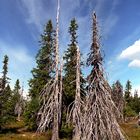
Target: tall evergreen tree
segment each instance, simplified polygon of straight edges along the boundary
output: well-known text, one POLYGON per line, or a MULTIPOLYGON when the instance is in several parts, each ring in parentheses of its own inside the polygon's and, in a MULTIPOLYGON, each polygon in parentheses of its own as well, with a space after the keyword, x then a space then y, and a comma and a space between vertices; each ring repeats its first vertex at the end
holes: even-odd
MULTIPOLYGON (((65 73, 64 80, 64 87, 65 101, 65 105, 67 106, 74 101, 76 89, 76 68, 77 62, 76 64, 77 56, 77 42, 78 44, 77 38, 77 34, 78 24, 76 23, 76 19, 72 19, 70 24, 69 31, 68 31, 70 35, 70 44, 67 46, 69 46, 66 52, 65 51, 64 61, 65 59, 64 69, 65 73)), ((84 89, 84 81, 81 77, 80 81, 81 79, 81 88, 84 89)), ((81 64, 82 66, 82 63, 81 64)))
POLYGON ((54 33, 53 26, 51 20, 49 20, 45 27, 43 34, 41 34, 40 47, 41 45, 41 47, 37 54, 36 59, 37 67, 35 68, 33 68, 32 73, 33 77, 29 82, 30 89, 29 91, 29 95, 31 99, 32 100, 28 103, 28 107, 25 113, 26 122, 30 129, 36 129, 36 120, 37 112, 39 108, 39 99, 38 101, 39 94, 47 82, 52 78, 53 72, 53 67, 51 67, 54 60, 54 33))
POLYGON ((138 115, 140 111, 140 97, 138 95, 138 91, 136 89, 134 93, 133 102, 131 103, 131 107, 138 115))
POLYGON ((1 88, 0 86, 0 116, 1 116, 0 120, 0 124, 2 124, 4 115, 5 113, 4 107, 5 105, 4 106, 5 102, 5 98, 7 101, 8 97, 6 93, 7 92, 6 85, 8 83, 8 79, 7 75, 8 71, 8 56, 6 55, 4 56, 3 65, 2 78, 0 80, 1 83, 0 84, 1 88))
POLYGON ((2 81, 0 82, 2 82, 1 87, 2 85, 2 90, 4 90, 8 81, 7 82, 8 78, 7 76, 8 70, 8 59, 9 59, 7 55, 4 56, 3 65, 2 77, 2 81))
POLYGON ((41 38, 40 45, 41 47, 36 56, 36 59, 37 67, 32 70, 32 72, 33 78, 29 81, 30 89, 30 96, 38 96, 38 94, 44 86, 51 78, 53 72, 53 68, 49 66, 51 66, 54 60, 54 33, 53 26, 51 21, 50 19, 45 27, 44 32, 45 33, 41 34, 41 38))
POLYGON ((21 90, 20 83, 19 79, 17 79, 14 87, 13 94, 13 99, 12 97, 13 103, 12 102, 13 106, 12 106, 14 110, 15 118, 16 116, 18 121, 19 120, 21 119, 18 119, 19 111, 22 112, 22 108, 21 97, 22 99, 21 90))
POLYGON ((14 87, 13 93, 15 97, 15 102, 17 102, 20 95, 19 93, 21 88, 20 86, 20 82, 19 79, 17 79, 14 87))
POLYGON ((139 91, 135 90, 134 94, 134 98, 132 95, 131 98, 130 97, 129 101, 126 105, 127 108, 129 106, 131 109, 133 113, 134 111, 134 115, 131 113, 130 111, 131 115, 130 113, 131 117, 132 115, 134 116, 135 115, 137 114, 138 115, 140 111, 140 98, 138 96, 138 92, 139 91))
POLYGON ((131 91, 132 87, 131 82, 129 79, 126 84, 125 91, 125 96, 124 94, 126 103, 129 103, 131 100, 131 91))
POLYGON ((5 87, 4 93, 1 99, 2 99, 3 104, 2 105, 2 114, 1 118, 2 116, 2 121, 3 123, 7 123, 14 120, 14 109, 12 105, 13 105, 13 100, 14 102, 13 98, 12 91, 9 84, 5 87))
POLYGON ((132 84, 131 86, 131 82, 129 79, 126 84, 124 97, 125 101, 124 115, 124 119, 126 119, 126 117, 131 117, 136 116, 136 113, 135 109, 134 105, 135 107, 134 99, 131 94, 132 84))

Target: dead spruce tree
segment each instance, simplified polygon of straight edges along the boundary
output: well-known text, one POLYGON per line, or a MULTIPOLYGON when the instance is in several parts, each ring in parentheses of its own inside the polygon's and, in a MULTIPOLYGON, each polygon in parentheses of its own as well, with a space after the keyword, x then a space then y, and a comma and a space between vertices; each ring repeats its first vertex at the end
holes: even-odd
POLYGON ((82 135, 82 119, 83 121, 82 117, 83 117, 82 111, 84 103, 83 102, 81 98, 80 82, 81 75, 80 68, 80 51, 77 45, 77 52, 76 65, 77 63, 76 70, 76 90, 75 99, 73 103, 72 107, 69 112, 69 109, 68 112, 68 119, 67 117, 68 124, 69 122, 70 124, 72 119, 72 123, 74 127, 73 134, 73 139, 78 140, 82 139, 81 138, 80 136, 82 135))
POLYGON ((22 88, 18 90, 18 94, 17 92, 18 95, 16 96, 19 96, 17 100, 17 102, 15 106, 15 110, 14 111, 17 116, 17 121, 21 121, 21 115, 23 111, 24 105, 23 94, 23 90, 24 92, 23 85, 22 88))
POLYGON ((92 45, 91 45, 89 57, 87 61, 87 65, 92 67, 91 73, 88 77, 88 83, 89 81, 88 89, 88 93, 86 97, 86 101, 84 117, 83 123, 84 122, 82 130, 83 132, 81 138, 83 140, 123 140, 125 139, 117 122, 116 119, 114 112, 115 105, 111 98, 111 89, 108 83, 105 79, 103 74, 103 70, 102 63, 103 59, 101 55, 99 40, 96 15, 94 12, 93 17, 93 32, 92 45))
MULTIPOLYGON (((42 105, 38 113, 38 120, 39 120, 37 132, 45 132, 47 128, 52 128, 52 140, 58 140, 59 138, 59 128, 61 117, 60 119, 61 115, 62 97, 62 77, 60 73, 60 81, 59 78, 59 38, 59 17, 60 1, 58 0, 57 14, 56 23, 56 30, 55 47, 55 77, 49 81, 41 92, 40 95, 40 104, 42 104, 42 105)), ((61 68, 60 72, 62 73, 62 65, 61 68)))
POLYGON ((114 102, 119 111, 120 111, 121 115, 118 119, 117 117, 117 121, 119 122, 121 122, 125 119, 123 119, 123 114, 125 103, 125 101, 123 95, 123 87, 118 79, 112 86, 112 94, 111 92, 112 99, 114 102))

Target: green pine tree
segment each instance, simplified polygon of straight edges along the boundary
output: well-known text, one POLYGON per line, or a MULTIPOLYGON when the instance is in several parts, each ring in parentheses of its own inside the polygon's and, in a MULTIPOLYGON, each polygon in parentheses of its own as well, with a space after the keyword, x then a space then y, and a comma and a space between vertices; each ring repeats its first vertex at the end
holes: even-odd
POLYGON ((14 109, 12 105, 13 105, 13 100, 14 102, 13 98, 12 91, 9 84, 8 84, 5 89, 4 92, 3 96, 2 97, 3 104, 2 119, 3 123, 7 123, 12 121, 15 120, 14 113, 14 109))
POLYGON ((124 97, 125 99, 125 103, 124 114, 124 118, 127 117, 135 116, 136 114, 135 110, 131 108, 134 108, 132 107, 133 105, 132 106, 133 102, 133 98, 131 94, 132 84, 131 86, 131 82, 129 79, 126 84, 124 97))
POLYGON ((3 83, 1 84, 2 88, 1 86, 2 90, 4 90, 6 86, 7 82, 8 84, 8 79, 10 78, 7 77, 8 69, 8 61, 9 59, 7 55, 4 56, 3 65, 2 78, 1 82, 3 83))
POLYGON ((21 90, 20 83, 19 79, 17 79, 13 90, 13 99, 12 97, 13 103, 13 107, 12 105, 14 112, 15 116, 17 116, 16 109, 15 111, 16 107, 16 106, 20 99, 21 98, 20 91, 21 90))
POLYGON ((25 119, 27 126, 28 124, 29 129, 36 129, 36 118, 39 107, 39 98, 38 100, 39 94, 48 81, 52 78, 53 74, 53 70, 54 54, 54 31, 53 26, 51 20, 49 20, 45 27, 43 34, 41 36, 40 45, 41 47, 38 53, 37 54, 36 59, 37 67, 35 68, 33 68, 32 73, 33 77, 29 82, 30 89, 29 91, 29 95, 31 99, 30 102, 28 102, 27 108, 25 112, 25 119))
POLYGON ((130 105, 133 110, 138 114, 139 114, 140 110, 140 97, 138 96, 138 92, 139 91, 135 90, 134 95, 134 97, 133 97, 130 105))
POLYGON ((124 95, 126 103, 128 103, 129 104, 131 100, 131 91, 132 87, 131 82, 129 79, 126 84, 125 91, 125 95, 124 95))
MULTIPOLYGON (((64 94, 63 95, 63 104, 62 111, 63 109, 62 118, 62 126, 61 131, 63 136, 66 137, 71 137, 72 133, 72 128, 70 127, 67 128, 65 123, 66 121, 66 112, 70 104, 74 101, 75 97, 76 89, 76 78, 77 54, 77 43, 78 45, 77 37, 78 23, 77 25, 76 19, 72 19, 70 23, 70 28, 69 26, 68 32, 70 36, 70 43, 68 45, 68 49, 67 49, 63 58, 65 62, 64 67, 63 87, 64 94)), ((84 94, 85 86, 85 81, 83 77, 82 76, 82 70, 81 73, 81 91, 82 95, 84 94)), ((81 67, 83 64, 83 62, 81 62, 81 67)))
POLYGON ((4 102, 8 100, 6 99, 8 99, 6 86, 8 82, 8 76, 7 78, 8 68, 8 59, 9 59, 7 55, 5 55, 4 58, 3 62, 3 66, 2 77, 0 81, 1 82, 0 85, 0 117, 1 115, 0 120, 0 129, 3 122, 4 122, 5 118, 4 119, 5 114, 6 110, 5 112, 5 106, 6 102, 4 102))
MULTIPOLYGON (((72 19, 70 23, 69 31, 68 31, 70 35, 70 44, 67 46, 69 46, 66 52, 65 51, 64 62, 65 60, 64 69, 65 73, 64 80, 64 98, 65 106, 68 107, 68 105, 69 105, 74 101, 76 89, 76 67, 77 63, 76 65, 77 53, 77 43, 78 43, 77 39, 78 35, 77 37, 78 24, 76 23, 76 19, 72 19)), ((84 89, 84 81, 82 77, 81 80, 81 88, 84 89)), ((83 65, 82 61, 81 64, 82 65, 83 65)), ((82 71, 81 74, 82 76, 82 71)))

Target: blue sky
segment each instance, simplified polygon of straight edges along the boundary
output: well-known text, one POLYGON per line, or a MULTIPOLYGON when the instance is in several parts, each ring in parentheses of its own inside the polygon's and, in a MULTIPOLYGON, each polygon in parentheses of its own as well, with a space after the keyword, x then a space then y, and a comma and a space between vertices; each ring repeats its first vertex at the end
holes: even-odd
MULTIPOLYGON (((78 33, 78 44, 83 55, 83 60, 86 60, 89 50, 91 42, 91 27, 92 23, 91 20, 92 12, 96 11, 98 19, 101 36, 102 49, 104 52, 104 57, 105 61, 104 64, 104 68, 106 72, 106 76, 110 83, 113 83, 113 81, 120 80, 124 86, 128 79, 132 81, 133 89, 140 89, 140 79, 139 77, 140 69, 140 8, 139 10, 140 0, 124 0, 126 1, 118 0, 61 0, 60 19, 60 50, 61 56, 66 49, 69 42, 69 38, 68 29, 70 20, 74 17, 76 18, 79 26, 78 33)), ((9 57, 9 76, 12 80, 11 81, 12 88, 17 78, 20 79, 21 83, 24 82, 25 89, 28 89, 27 83, 31 76, 30 72, 35 65, 35 56, 39 48, 38 42, 44 26, 46 22, 51 18, 55 27, 56 8, 57 0, 0 0, 0 61, 2 62, 4 56, 6 53, 9 57)), ((84 67, 84 74, 86 75, 90 72, 84 67)), ((0 67, 2 70, 2 63, 0 63, 0 67)))

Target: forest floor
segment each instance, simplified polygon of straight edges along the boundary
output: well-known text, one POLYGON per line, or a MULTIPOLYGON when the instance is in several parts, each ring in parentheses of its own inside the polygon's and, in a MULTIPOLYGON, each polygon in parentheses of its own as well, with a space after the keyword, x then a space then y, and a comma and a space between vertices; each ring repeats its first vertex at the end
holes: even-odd
POLYGON ((23 122, 21 120, 20 122, 10 123, 12 124, 5 125, 1 133, 0 134, 0 140, 47 140, 46 137, 46 135, 44 134, 40 135, 33 132, 28 132, 25 127, 23 122))
POLYGON ((127 135, 128 139, 129 140, 140 140, 140 125, 139 127, 136 120, 132 121, 129 121, 131 122, 121 124, 121 127, 125 134, 127 135))
MULTIPOLYGON (((0 140, 50 140, 50 135, 46 134, 44 134, 40 135, 33 132, 28 132, 24 126, 24 124, 21 120, 21 122, 11 123, 13 124, 7 125, 5 126, 1 134, 0 135, 0 140)), ((121 124, 121 127, 125 133, 128 137, 129 140, 140 140, 140 126, 139 128, 136 121, 132 121, 128 123, 125 123, 121 124)))

